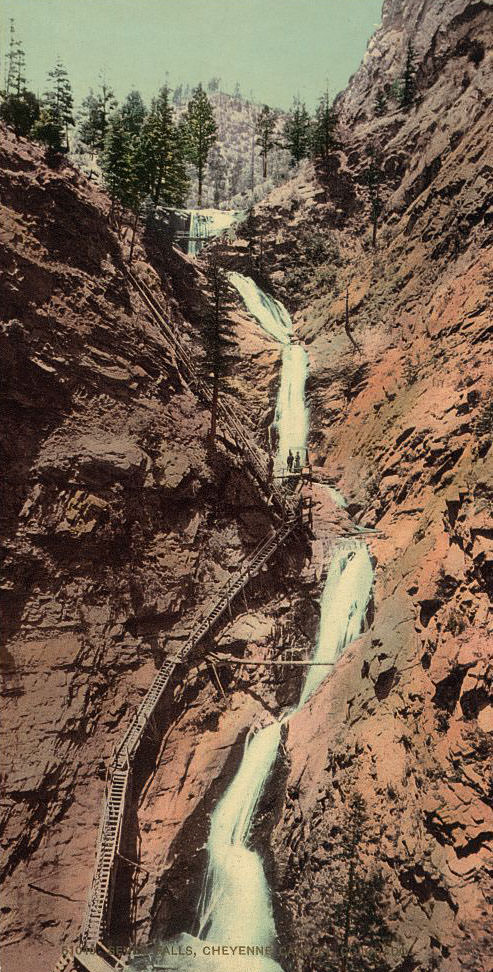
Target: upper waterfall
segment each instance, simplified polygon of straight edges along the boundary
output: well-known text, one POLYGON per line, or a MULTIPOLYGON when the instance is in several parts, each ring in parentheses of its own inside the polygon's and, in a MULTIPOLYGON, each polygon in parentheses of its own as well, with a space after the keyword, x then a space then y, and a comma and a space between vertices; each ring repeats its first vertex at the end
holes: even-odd
POLYGON ((199 254, 201 250, 208 240, 225 232, 244 217, 244 212, 240 210, 201 209, 188 211, 190 218, 188 235, 189 235, 187 251, 189 255, 195 256, 199 254))
POLYGON ((279 472, 285 467, 289 450, 295 455, 299 451, 301 463, 304 464, 308 430, 308 411, 305 399, 305 388, 308 366, 308 357, 305 348, 293 341, 293 325, 290 315, 282 303, 266 293, 250 278, 233 271, 229 276, 230 281, 240 294, 248 311, 258 322, 264 331, 282 345, 281 376, 273 425, 276 442, 276 468, 279 472))
POLYGON ((260 289, 253 279, 234 271, 229 274, 230 281, 240 294, 249 313, 254 316, 263 329, 272 337, 281 344, 289 344, 292 336, 292 323, 290 315, 282 303, 260 289))

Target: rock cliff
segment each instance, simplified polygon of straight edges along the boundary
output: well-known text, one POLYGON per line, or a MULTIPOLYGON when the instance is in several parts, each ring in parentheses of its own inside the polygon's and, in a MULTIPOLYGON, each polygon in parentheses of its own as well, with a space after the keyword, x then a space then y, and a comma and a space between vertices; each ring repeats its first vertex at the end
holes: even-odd
MULTIPOLYGON (((355 517, 382 532, 370 545, 376 561, 375 614, 371 630, 352 648, 309 705, 291 723, 287 746, 290 764, 285 803, 273 835, 279 928, 286 964, 301 970, 331 954, 330 899, 345 812, 355 791, 364 795, 370 822, 362 855, 369 873, 376 864, 383 873, 394 940, 388 956, 392 969, 481 970, 492 947, 487 915, 491 904, 492 817, 491 808, 491 613, 493 538, 491 514, 492 433, 491 304, 492 291, 491 4, 459 2, 384 3, 383 20, 360 68, 339 100, 342 147, 323 168, 302 167, 290 185, 279 188, 256 212, 258 238, 262 237, 262 271, 294 312, 298 331, 309 347, 312 449, 316 462, 337 479, 355 517), (375 117, 375 92, 402 74, 409 40, 416 50, 416 99, 408 112, 391 103, 383 117, 375 117), (383 209, 375 249, 371 245, 369 202, 364 179, 370 143, 381 157, 383 209), (348 287, 349 329, 345 328, 345 300, 348 287)), ((231 254, 239 267, 248 261, 241 239, 231 254)))
MULTIPOLYGON (((376 567, 372 624, 304 709, 293 719, 263 805, 255 839, 264 850, 275 902, 282 963, 297 972, 319 967, 330 941, 328 906, 345 813, 356 791, 366 799, 369 822, 362 853, 367 872, 381 868, 392 935, 387 961, 394 970, 484 970, 493 947, 486 917, 491 906, 491 612, 493 533, 491 521, 491 298, 492 294, 491 3, 460 0, 386 0, 380 26, 360 68, 339 100, 342 148, 319 170, 306 163, 254 211, 263 260, 253 270, 289 307, 310 355, 311 452, 317 464, 338 481, 354 519, 380 531, 369 543, 376 567), (375 88, 388 86, 401 73, 409 39, 417 52, 417 97, 407 112, 390 102, 386 115, 374 117, 375 88), (370 142, 383 157, 382 211, 375 250, 371 244, 365 173, 370 142), (345 288, 349 289, 349 335, 345 328, 345 288)), ((269 526, 268 510, 225 450, 212 457, 206 443, 208 416, 179 374, 155 324, 127 283, 121 243, 107 227, 107 199, 69 167, 53 173, 32 146, 6 139, 2 161, 2 346, 6 369, 3 444, 7 461, 2 527, 7 645, 3 659, 5 720, 14 739, 4 757, 5 968, 19 972, 46 968, 77 934, 89 885, 106 767, 113 745, 167 651, 175 651, 191 618, 269 526)), ((175 687, 166 725, 159 726, 132 813, 118 894, 122 927, 132 918, 139 942, 190 929, 202 880, 208 813, 234 772, 246 732, 295 699, 300 675, 230 667, 215 672, 202 663, 175 687)), ((300 543, 261 580, 219 638, 231 653, 268 657, 281 644, 303 653, 316 637, 321 579, 300 543)), ((145 238, 138 243, 136 265, 193 346, 193 320, 201 289, 200 272, 175 251, 165 258, 145 238)), ((235 376, 238 398, 254 412, 258 434, 265 435, 275 401, 278 354, 237 308, 237 333, 248 362, 235 376)), ((231 265, 249 273, 252 260, 241 234, 229 252, 231 265)))

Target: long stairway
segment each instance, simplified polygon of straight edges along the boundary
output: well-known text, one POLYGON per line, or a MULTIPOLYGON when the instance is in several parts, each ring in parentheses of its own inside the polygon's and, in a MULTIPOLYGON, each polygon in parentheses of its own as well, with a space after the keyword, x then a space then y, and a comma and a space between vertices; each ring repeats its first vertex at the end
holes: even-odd
POLYGON ((298 513, 290 513, 279 527, 259 544, 251 556, 221 590, 210 609, 198 618, 183 648, 180 659, 172 659, 165 661, 152 683, 115 752, 105 799, 97 844, 96 863, 85 919, 81 933, 80 945, 83 952, 94 952, 104 938, 111 914, 112 881, 114 876, 115 859, 119 851, 124 818, 127 792, 130 784, 132 761, 145 733, 151 718, 177 666, 188 659, 197 646, 229 608, 234 598, 262 568, 301 522, 298 513))
MULTIPOLYGON (((299 498, 270 480, 266 455, 245 431, 245 426, 228 405, 219 401, 218 418, 223 432, 233 439, 245 465, 251 472, 276 512, 279 524, 273 533, 262 541, 251 556, 221 590, 212 607, 197 619, 184 646, 180 657, 167 660, 158 672, 116 749, 110 770, 97 844, 96 862, 86 914, 80 937, 81 954, 94 953, 103 940, 110 922, 115 862, 120 846, 127 796, 130 787, 132 763, 154 712, 160 701, 178 664, 185 663, 196 647, 230 607, 233 600, 285 541, 300 522, 299 498)), ((147 284, 127 269, 126 275, 158 324, 162 337, 173 355, 178 369, 197 395, 208 407, 211 403, 211 391, 199 374, 191 354, 147 284)))

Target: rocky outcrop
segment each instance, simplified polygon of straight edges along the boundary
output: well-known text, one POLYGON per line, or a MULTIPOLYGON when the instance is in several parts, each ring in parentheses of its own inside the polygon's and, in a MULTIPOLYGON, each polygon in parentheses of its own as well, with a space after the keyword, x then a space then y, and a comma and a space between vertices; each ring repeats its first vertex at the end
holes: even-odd
MULTIPOLYGON (((128 283, 124 266, 124 246, 107 224, 108 199, 68 165, 49 170, 39 149, 2 131, 2 319, 0 337, 4 365, 2 449, 5 468, 1 514, 3 567, 1 589, 5 639, 2 657, 4 723, 10 743, 2 749, 3 962, 6 969, 49 968, 78 935, 90 883, 106 773, 112 749, 165 657, 180 648, 194 614, 221 586, 271 525, 261 494, 238 464, 229 442, 211 454, 206 438, 211 418, 183 380, 157 326, 128 283)), ((191 349, 197 346, 190 320, 202 300, 196 269, 176 250, 167 253, 163 283, 163 255, 149 247, 149 257, 138 243, 135 268, 157 294, 191 349)), ((169 708, 188 764, 191 741, 183 732, 182 711, 201 687, 206 715, 214 724, 218 688, 213 670, 206 668, 192 686, 177 688, 177 703, 169 708)), ((252 326, 249 340, 263 362, 262 381, 270 383, 278 363, 263 336, 255 337, 252 326)), ((268 613, 273 588, 249 592, 268 613)), ((158 813, 144 855, 151 855, 160 825, 158 813)), ((249 685, 249 677, 232 675, 231 685, 249 685)), ((245 713, 261 706, 246 693, 245 713)), ((143 787, 152 769, 152 752, 140 783, 143 787)), ((250 716, 242 712, 237 733, 250 716)), ((156 727, 158 741, 168 724, 156 727)), ((191 724, 198 705, 185 716, 191 724)))
MULTIPOLYGON (((272 288, 295 312, 296 324, 309 349, 312 453, 328 475, 337 478, 355 518, 382 531, 369 541, 377 565, 372 629, 350 649, 334 674, 291 724, 286 747, 290 763, 285 802, 274 833, 276 904, 283 962, 290 968, 318 967, 331 936, 329 897, 337 883, 337 859, 345 816, 355 791, 364 796, 370 821, 363 856, 368 872, 381 868, 393 938, 386 957, 392 969, 480 970, 492 945, 486 918, 491 887, 492 816, 487 764, 491 756, 491 476, 492 472, 491 265, 491 4, 464 2, 388 2, 363 64, 339 100, 343 149, 317 172, 308 164, 255 211, 272 288), (374 117, 375 88, 384 88, 402 72, 408 40, 417 52, 417 98, 409 112, 391 106, 382 118, 374 117), (381 189, 384 208, 375 251, 371 246, 364 176, 368 144, 380 148, 385 177, 381 189), (349 336, 345 328, 345 288, 349 288, 349 336)), ((231 259, 245 265, 244 247, 240 239, 231 259)))
MULTIPOLYGON (((362 66, 339 101, 343 148, 318 170, 308 163, 255 209, 263 259, 255 264, 241 235, 229 252, 231 265, 253 274, 289 305, 310 356, 311 453, 318 469, 340 484, 353 519, 379 531, 369 541, 375 565, 375 589, 369 627, 289 727, 256 832, 274 891, 281 959, 288 970, 316 969, 333 932, 328 924, 345 817, 353 794, 363 794, 369 820, 361 853, 365 871, 382 875, 390 934, 385 961, 396 971, 481 972, 493 945, 487 923, 491 873, 491 563, 491 248, 491 3, 460 0, 389 0, 362 66), (393 105, 376 119, 373 97, 401 74, 409 39, 417 52, 417 99, 408 112, 393 105), (373 250, 364 177, 369 143, 382 152, 384 210, 373 250), (344 326, 346 287, 349 291, 349 336, 344 326)), ((19 972, 42 966, 76 935, 90 878, 105 768, 115 740, 165 654, 179 647, 194 610, 223 582, 268 523, 267 512, 225 451, 212 460, 206 446, 207 415, 181 379, 155 325, 126 284, 120 246, 104 219, 108 202, 71 169, 51 173, 35 149, 22 142, 5 150, 2 350, 7 364, 4 446, 9 463, 2 517, 5 572, 2 584, 9 638, 4 661, 6 711, 16 742, 7 755, 5 826, 7 891, 4 960, 19 972), (30 222, 22 216, 21 193, 29 199, 30 222)), ((299 689, 299 671, 272 672, 197 660, 197 667, 173 686, 166 723, 158 727, 132 806, 119 892, 123 926, 131 914, 140 943, 190 929, 201 884, 208 815, 238 765, 246 732, 293 702, 299 689)), ((303 652, 315 639, 324 550, 315 542, 310 564, 298 546, 256 586, 215 649, 232 654, 271 658, 280 646, 303 652)), ((200 275, 190 261, 146 238, 137 247, 137 265, 193 345, 191 322, 200 303, 200 275)), ((273 413, 279 352, 238 308, 235 321, 246 359, 234 377, 234 390, 265 432, 273 413)), ((314 491, 319 531, 348 528, 347 512, 328 510, 322 487, 314 491)))

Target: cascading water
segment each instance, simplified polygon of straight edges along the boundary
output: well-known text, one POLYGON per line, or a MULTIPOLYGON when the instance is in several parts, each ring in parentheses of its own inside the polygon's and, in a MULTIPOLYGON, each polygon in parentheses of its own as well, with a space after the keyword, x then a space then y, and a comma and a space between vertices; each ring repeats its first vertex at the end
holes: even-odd
POLYGON ((200 210, 190 210, 189 237, 187 251, 189 255, 197 256, 208 240, 225 232, 244 217, 243 211, 210 209, 202 209, 200 210))
MULTIPOLYGON (((309 667, 298 705, 264 728, 248 733, 239 769, 212 813, 207 844, 208 866, 197 913, 196 936, 182 933, 173 942, 174 965, 166 956, 166 966, 183 972, 216 972, 218 966, 228 972, 283 972, 271 956, 275 946, 276 934, 271 895, 260 854, 250 846, 252 831, 260 801, 276 761, 282 728, 307 702, 323 681, 346 647, 362 630, 372 589, 372 568, 366 544, 353 539, 338 544, 331 560, 321 600, 320 627, 313 661, 319 663, 309 667), (239 954, 240 945, 243 950, 256 948, 254 961, 248 954, 239 954)), ((305 382, 307 370, 307 355, 302 347, 292 343, 292 321, 282 304, 262 292, 250 278, 231 272, 230 279, 242 297, 247 308, 267 333, 282 345, 282 369, 275 418, 278 435, 277 464, 283 465, 289 448, 298 451, 305 448, 308 429, 308 416, 305 401, 305 382)), ((338 502, 345 502, 339 493, 338 502)))
POLYGON ((308 358, 305 348, 292 341, 293 327, 291 317, 283 304, 263 292, 251 278, 235 272, 229 274, 230 281, 240 294, 248 311, 259 323, 262 329, 282 345, 281 376, 273 426, 277 441, 275 467, 277 472, 286 466, 287 457, 290 449, 294 456, 299 452, 301 464, 304 465, 308 428, 308 412, 305 401, 305 388, 308 366, 308 358))

